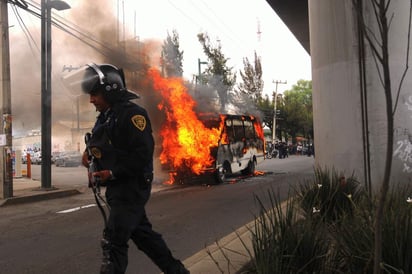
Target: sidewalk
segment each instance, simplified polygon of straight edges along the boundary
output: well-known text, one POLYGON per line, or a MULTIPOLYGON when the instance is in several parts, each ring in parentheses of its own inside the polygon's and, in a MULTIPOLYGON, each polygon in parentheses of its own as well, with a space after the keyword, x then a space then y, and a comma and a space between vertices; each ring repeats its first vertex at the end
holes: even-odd
MULTIPOLYGON (((193 274, 228 273, 235 274, 249 261, 249 255, 247 250, 252 250, 251 234, 250 229, 254 227, 254 222, 251 222, 205 248, 183 261, 183 263, 189 270, 193 274)), ((0 207, 46 200, 51 199, 67 197, 73 195, 82 194, 81 190, 65 186, 53 187, 50 189, 42 189, 40 181, 25 177, 13 179, 13 197, 4 199, 0 199, 0 207)), ((153 191, 159 191, 156 187, 153 191)))
MULTIPOLYGON (((49 189, 45 189, 41 187, 41 182, 42 181, 25 177, 21 177, 17 178, 13 178, 13 197, 8 198, 4 199, 0 199, 0 207, 3 206, 33 202, 51 199, 60 198, 83 193, 83 190, 87 190, 89 188, 87 186, 83 187, 71 187, 67 185, 61 184, 57 186, 53 186, 49 189)), ((153 192, 159 191, 155 186, 153 192)))
POLYGON ((27 203, 45 200, 65 197, 73 195, 80 194, 81 192, 80 190, 73 188, 65 187, 67 186, 52 187, 48 189, 41 188, 41 182, 37 180, 33 180, 24 176, 19 178, 13 178, 13 197, 8 198, 4 199, 0 199, 0 207, 5 206, 17 204, 27 203))

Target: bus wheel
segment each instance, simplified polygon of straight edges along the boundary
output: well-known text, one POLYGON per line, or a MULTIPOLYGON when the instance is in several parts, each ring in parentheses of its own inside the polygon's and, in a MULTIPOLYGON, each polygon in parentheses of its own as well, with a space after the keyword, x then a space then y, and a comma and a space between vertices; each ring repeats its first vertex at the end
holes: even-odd
POLYGON ((228 173, 228 169, 226 164, 223 164, 216 172, 216 180, 217 184, 222 184, 226 178, 226 174, 228 173))
POLYGON ((243 171, 242 169, 242 174, 245 175, 250 175, 254 174, 256 166, 256 164, 255 160, 251 159, 253 160, 249 161, 247 168, 246 167, 243 171))

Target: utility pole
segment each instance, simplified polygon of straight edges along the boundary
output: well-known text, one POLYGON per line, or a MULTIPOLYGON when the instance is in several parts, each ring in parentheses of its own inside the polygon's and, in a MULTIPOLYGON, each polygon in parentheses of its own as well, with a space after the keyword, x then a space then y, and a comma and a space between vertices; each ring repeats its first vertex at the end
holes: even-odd
POLYGON ((205 61, 201 61, 199 57, 198 60, 198 75, 197 79, 198 81, 196 82, 200 84, 201 82, 201 65, 204 64, 209 64, 205 61))
POLYGON ((11 105, 11 99, 10 68, 9 37, 8 14, 7 0, 0 0, 0 11, 1 37, 0 41, 1 55, 1 71, 0 75, 1 79, 0 89, 1 111, 2 118, 0 128, 0 178, 1 182, 0 187, 0 193, 2 198, 9 198, 13 196, 13 185, 12 162, 12 128, 11 105))
POLYGON ((274 80, 273 83, 275 83, 274 101, 274 108, 273 121, 273 125, 272 136, 273 144, 275 143, 276 139, 276 117, 277 105, 278 85, 281 84, 287 84, 287 81, 274 80))
POLYGON ((51 15, 51 9, 53 8, 57 10, 64 10, 71 7, 66 2, 58 0, 41 0, 41 153, 42 157, 41 174, 41 189, 51 189, 51 144, 52 132, 51 128, 52 118, 52 107, 51 77, 52 63, 51 59, 52 57, 51 22, 52 24, 51 15))
POLYGON ((202 84, 201 83, 201 65, 204 64, 209 64, 205 61, 201 61, 199 57, 198 59, 198 75, 195 76, 196 83, 195 81, 194 97, 195 96, 196 96, 198 92, 198 85, 202 84))
POLYGON ((46 189, 51 189, 51 10, 48 0, 42 0, 41 3, 41 153, 42 157, 41 172, 41 188, 46 189))

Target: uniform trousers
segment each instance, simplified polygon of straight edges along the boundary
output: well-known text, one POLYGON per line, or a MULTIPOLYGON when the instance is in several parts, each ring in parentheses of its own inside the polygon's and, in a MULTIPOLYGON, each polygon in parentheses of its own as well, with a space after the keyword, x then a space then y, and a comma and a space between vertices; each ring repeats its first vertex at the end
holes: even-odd
POLYGON ((110 260, 113 264, 114 268, 116 274, 125 273, 128 263, 128 243, 130 239, 134 242, 138 249, 142 251, 163 271, 173 264, 177 261, 172 255, 161 234, 154 231, 145 211, 145 204, 150 196, 151 186, 149 188, 142 190, 141 196, 146 197, 145 201, 139 204, 129 205, 120 205, 116 204, 111 206, 107 227, 105 230, 105 237, 110 243, 110 260))

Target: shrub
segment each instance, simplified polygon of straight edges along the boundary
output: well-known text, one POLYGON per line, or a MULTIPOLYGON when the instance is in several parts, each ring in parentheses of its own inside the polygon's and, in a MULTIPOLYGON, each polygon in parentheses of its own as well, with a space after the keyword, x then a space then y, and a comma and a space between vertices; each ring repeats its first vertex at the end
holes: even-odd
POLYGON ((300 185, 297 191, 297 198, 303 211, 305 218, 320 217, 323 221, 332 222, 339 220, 342 214, 353 214, 355 204, 365 197, 366 194, 358 181, 352 176, 346 179, 343 175, 339 175, 335 170, 330 171, 317 168, 315 172, 314 182, 307 182, 302 185, 300 185))
MULTIPOLYGON (((256 196, 260 209, 260 214, 255 219, 255 225, 253 233, 253 257, 250 264, 241 273, 373 273, 374 231, 374 220, 376 200, 366 194, 361 186, 353 176, 346 179, 335 171, 315 169, 314 181, 302 184, 288 200, 282 204, 279 197, 273 190, 268 192, 271 206, 269 210, 264 207, 260 198, 256 196)), ((385 273, 412 273, 412 204, 407 196, 411 194, 411 184, 392 186, 385 203, 383 226, 383 253, 381 266, 385 273)))
POLYGON ((289 199, 283 209, 279 198, 272 190, 269 194, 271 210, 267 210, 259 198, 257 197, 261 210, 259 215, 256 219, 254 233, 252 231, 254 247, 254 258, 248 273, 298 273, 304 271, 308 271, 312 273, 322 265, 327 252, 328 245, 322 240, 324 235, 323 228, 317 224, 305 221, 305 219, 298 219, 296 215, 296 211, 293 207, 293 202, 289 199))

